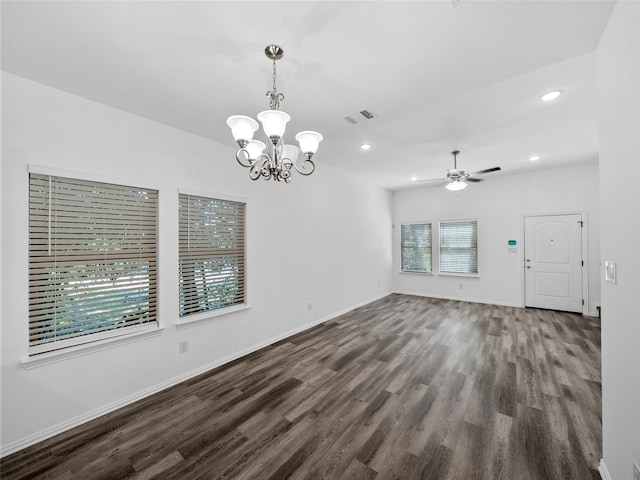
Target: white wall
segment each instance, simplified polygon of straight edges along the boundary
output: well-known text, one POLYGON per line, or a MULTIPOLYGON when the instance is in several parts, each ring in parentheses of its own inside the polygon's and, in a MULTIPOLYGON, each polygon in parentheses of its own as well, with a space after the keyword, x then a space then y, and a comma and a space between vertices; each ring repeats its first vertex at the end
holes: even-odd
POLYGON ((640 317, 638 303, 640 291, 640 256, 638 249, 640 242, 640 190, 637 183, 640 178, 640 28, 640 2, 617 2, 596 52, 597 64, 599 107, 601 210, 602 216, 601 260, 617 262, 617 285, 602 281, 603 461, 611 480, 630 480, 632 476, 632 458, 640 465, 640 317))
POLYGON ((524 272, 523 267, 523 215, 568 212, 587 212, 588 257, 584 260, 589 272, 588 306, 591 313, 595 313, 594 303, 600 303, 599 286, 599 239, 598 168, 596 163, 516 175, 487 176, 484 182, 473 184, 459 192, 450 192, 443 187, 427 186, 394 192, 393 199, 394 242, 392 287, 395 292, 523 307, 524 272), (400 224, 413 222, 451 220, 458 219, 478 219, 478 256, 479 278, 405 273, 400 272, 400 224), (507 240, 517 240, 517 253, 509 253, 507 240))
POLYGON ((2 180, 2 452, 6 454, 157 389, 303 327, 379 297, 390 291, 391 265, 391 193, 366 184, 322 163, 320 150, 318 168, 312 177, 296 176, 291 184, 249 180, 248 171, 236 164, 231 137, 228 147, 6 73, 2 76, 2 180), (158 336, 27 370, 20 363, 27 356, 28 163, 155 185, 160 190, 159 321, 163 329, 158 336), (177 330, 177 191, 178 187, 247 198, 249 310, 185 329, 177 330), (189 341, 189 351, 180 355, 178 345, 181 340, 189 341))

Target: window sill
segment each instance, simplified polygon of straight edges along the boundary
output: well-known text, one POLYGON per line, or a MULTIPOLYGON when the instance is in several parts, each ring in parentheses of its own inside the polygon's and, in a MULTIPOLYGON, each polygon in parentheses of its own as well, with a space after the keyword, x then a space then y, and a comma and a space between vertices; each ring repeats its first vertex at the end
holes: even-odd
POLYGON ((443 272, 439 272, 438 275, 445 276, 465 277, 470 278, 480 278, 480 274, 475 274, 455 273, 443 272))
POLYGON ((89 354, 99 351, 108 349, 157 336, 161 334, 163 327, 158 327, 154 325, 153 328, 128 334, 121 335, 58 350, 32 355, 20 362, 23 367, 28 370, 89 354))
POLYGON ((434 275, 432 271, 418 271, 406 270, 402 270, 398 273, 403 274, 410 274, 427 275, 432 276, 434 275))
POLYGON ((249 310, 250 306, 247 304, 241 304, 235 306, 201 313, 181 318, 176 322, 176 329, 182 329, 187 328, 216 320, 224 316, 243 311, 249 310))

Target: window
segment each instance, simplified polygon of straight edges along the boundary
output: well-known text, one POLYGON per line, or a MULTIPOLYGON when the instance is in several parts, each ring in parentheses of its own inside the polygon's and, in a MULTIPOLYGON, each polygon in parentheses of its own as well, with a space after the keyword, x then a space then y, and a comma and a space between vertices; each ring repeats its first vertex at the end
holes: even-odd
POLYGON ((431 231, 431 223, 423 224, 405 224, 401 225, 401 270, 411 272, 431 272, 432 268, 431 263, 432 242, 431 231))
POLYGON ((156 326, 157 191, 134 187, 30 173, 29 226, 29 354, 36 354, 146 329, 152 324, 156 326))
POLYGON ((180 317, 224 308, 245 303, 245 202, 233 201, 179 193, 179 313, 180 317))
POLYGON ((440 273, 463 274, 478 274, 477 261, 477 221, 471 220, 469 221, 457 221, 441 222, 439 226, 440 246, 440 273))

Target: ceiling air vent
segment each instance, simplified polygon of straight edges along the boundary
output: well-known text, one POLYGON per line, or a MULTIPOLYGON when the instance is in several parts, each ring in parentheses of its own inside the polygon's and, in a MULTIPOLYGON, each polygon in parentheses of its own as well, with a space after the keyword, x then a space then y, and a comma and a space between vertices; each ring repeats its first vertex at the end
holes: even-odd
POLYGON ((357 124, 375 118, 376 115, 367 108, 362 108, 343 117, 345 120, 351 124, 357 124))

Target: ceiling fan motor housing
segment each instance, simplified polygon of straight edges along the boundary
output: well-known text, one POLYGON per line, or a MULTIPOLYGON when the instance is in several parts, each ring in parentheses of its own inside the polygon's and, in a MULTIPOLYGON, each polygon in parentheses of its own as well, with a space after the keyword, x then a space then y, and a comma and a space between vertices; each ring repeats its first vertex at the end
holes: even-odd
POLYGON ((463 170, 453 169, 449 169, 447 174, 447 178, 454 179, 460 178, 464 178, 466 176, 464 171, 463 170))
POLYGON ((447 170, 446 179, 440 179, 418 180, 418 182, 448 181, 448 185, 454 182, 459 182, 464 183, 465 181, 474 182, 479 182, 483 180, 479 178, 475 178, 475 175, 479 175, 502 170, 500 167, 495 167, 487 169, 469 173, 463 170, 457 168, 457 155, 461 152, 455 150, 450 153, 453 155, 454 163, 454 168, 447 170))

